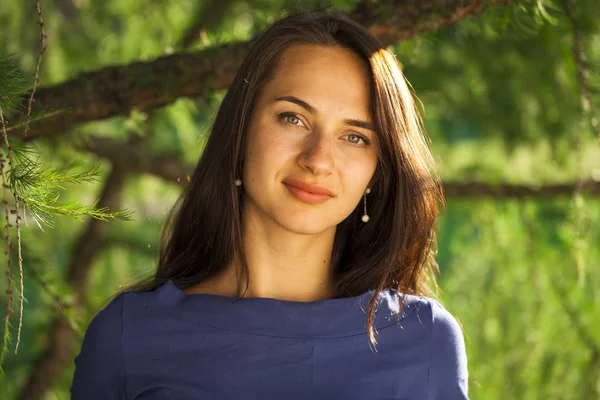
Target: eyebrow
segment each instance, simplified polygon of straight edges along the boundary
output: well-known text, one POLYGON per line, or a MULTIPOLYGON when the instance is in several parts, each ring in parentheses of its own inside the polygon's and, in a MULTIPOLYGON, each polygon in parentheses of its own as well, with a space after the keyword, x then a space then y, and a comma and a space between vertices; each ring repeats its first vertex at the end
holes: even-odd
MULTIPOLYGON (((318 114, 314 107, 302 100, 294 96, 284 96, 275 98, 274 101, 285 101, 290 102, 296 104, 301 107, 313 114, 318 114)), ((375 132, 375 128, 373 124, 367 121, 355 119, 345 119, 343 122, 348 125, 370 130, 375 132)))

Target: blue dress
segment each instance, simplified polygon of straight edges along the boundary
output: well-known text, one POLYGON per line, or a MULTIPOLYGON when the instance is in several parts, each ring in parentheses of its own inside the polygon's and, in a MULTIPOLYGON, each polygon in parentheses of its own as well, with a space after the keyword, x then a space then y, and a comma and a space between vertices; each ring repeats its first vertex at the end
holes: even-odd
POLYGON ((238 300, 225 296, 206 294, 187 294, 169 281, 153 292, 129 292, 118 295, 92 320, 86 332, 80 352, 75 359, 75 371, 70 392, 73 400, 114 400, 118 399, 169 400, 213 399, 224 400, 308 400, 334 399, 355 400, 468 400, 467 359, 462 331, 453 316, 435 300, 421 296, 405 295, 405 304, 398 321, 400 292, 385 289, 379 296, 374 321, 378 343, 375 348, 370 344, 367 329, 368 303, 375 291, 369 291, 355 297, 307 302, 296 302, 265 298, 247 298, 238 300))

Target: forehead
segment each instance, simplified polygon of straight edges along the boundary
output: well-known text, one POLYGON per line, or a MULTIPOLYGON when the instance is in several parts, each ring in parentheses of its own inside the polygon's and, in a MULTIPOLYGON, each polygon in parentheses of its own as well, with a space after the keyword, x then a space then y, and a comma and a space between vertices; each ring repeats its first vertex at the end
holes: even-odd
POLYGON ((289 47, 283 51, 279 58, 272 78, 263 89, 263 93, 269 100, 279 96, 292 95, 298 97, 312 105, 318 110, 330 112, 338 111, 353 114, 343 116, 347 118, 360 117, 367 120, 370 116, 370 106, 371 72, 365 61, 352 51, 339 46, 322 46, 297 44, 289 47))

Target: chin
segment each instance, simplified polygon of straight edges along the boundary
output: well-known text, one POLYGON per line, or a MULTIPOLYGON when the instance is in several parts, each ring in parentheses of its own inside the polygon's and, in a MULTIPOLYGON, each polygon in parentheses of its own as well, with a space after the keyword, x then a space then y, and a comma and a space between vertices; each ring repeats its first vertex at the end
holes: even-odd
POLYGON ((322 233, 333 228, 335 230, 337 223, 329 220, 329 218, 325 218, 321 215, 306 215, 309 213, 299 213, 298 215, 294 216, 288 214, 279 218, 275 219, 275 222, 282 227, 287 230, 298 234, 311 235, 322 233))

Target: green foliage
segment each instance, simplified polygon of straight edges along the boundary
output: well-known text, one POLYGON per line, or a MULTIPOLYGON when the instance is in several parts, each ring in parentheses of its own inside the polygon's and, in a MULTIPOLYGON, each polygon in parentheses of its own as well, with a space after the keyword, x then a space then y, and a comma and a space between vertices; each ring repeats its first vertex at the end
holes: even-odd
MULTIPOLYGON (((448 309, 461 320, 467 337, 472 399, 591 399, 599 397, 600 385, 598 358, 600 323, 597 317, 600 280, 600 204, 596 198, 572 198, 512 200, 449 200, 438 229, 442 296, 448 309)), ((600 149, 588 126, 584 129, 582 151, 575 153, 575 127, 580 116, 577 75, 573 52, 573 31, 560 0, 520 0, 507 7, 488 8, 484 14, 398 44, 392 48, 424 106, 425 125, 431 137, 443 181, 508 182, 533 185, 575 181, 579 160, 585 180, 600 175, 600 149)), ((126 140, 136 135, 146 150, 176 156, 193 165, 199 156, 223 92, 217 92, 200 99, 182 99, 146 114, 135 110, 128 115, 90 123, 55 141, 40 142, 35 149, 15 145, 17 166, 8 176, 38 225, 24 225, 22 230, 27 300, 20 355, 5 353, 5 370, 10 378, 0 382, 3 399, 15 399, 42 350, 54 316, 67 318, 80 336, 94 314, 118 288, 152 272, 156 265, 160 230, 181 189, 151 176, 133 176, 127 181, 122 204, 135 212, 135 220, 128 211, 114 216, 104 242, 106 247, 92 268, 90 289, 81 316, 59 306, 73 302, 73 294, 64 279, 82 228, 81 222, 58 215, 102 217, 107 210, 86 211, 75 204, 96 204, 100 178, 110 166, 99 167, 96 159, 71 147, 73 139, 91 134, 126 140), (57 210, 60 191, 63 211, 57 210)), ((41 85, 58 84, 83 72, 158 57, 182 49, 182 39, 191 28, 203 22, 211 1, 152 1, 109 0, 101 2, 86 0, 44 3, 48 48, 41 69, 41 85)), ((40 47, 35 10, 29 3, 11 2, 0 10, 0 54, 15 54, 0 59, 0 108, 7 110, 20 105, 27 83, 21 76, 32 76, 40 47)), ((203 36, 189 47, 189 51, 251 38, 285 10, 333 5, 342 10, 354 10, 357 0, 315 1, 264 0, 257 2, 231 1, 231 6, 207 26, 203 36)), ((576 4, 593 98, 598 105, 600 90, 600 4, 594 0, 578 0, 576 4)), ((47 397, 67 400, 73 368, 72 362, 47 397)), ((6 293, 6 282, 0 279, 0 294, 6 293)), ((0 310, 5 309, 6 296, 0 295, 0 310)))
POLYGON ((23 94, 26 90, 27 84, 18 67, 15 62, 14 57, 6 56, 2 56, 0 52, 0 112, 5 114, 20 104, 23 94))
POLYGON ((1 366, 4 365, 4 361, 8 352, 8 350, 12 341, 11 329, 13 328, 10 323, 9 319, 6 319, 3 325, 2 348, 1 346, 0 353, 0 379, 4 379, 4 371, 1 366))
POLYGON ((597 398, 599 364, 591 358, 600 351, 600 321, 594 317, 593 305, 600 302, 596 288, 600 282, 600 269, 591 267, 600 262, 600 249, 590 244, 600 242, 600 203, 595 199, 581 206, 587 215, 587 229, 577 240, 572 236, 573 223, 568 201, 482 202, 450 201, 439 232, 447 239, 441 243, 441 267, 446 273, 442 283, 450 310, 459 316, 466 332, 471 376, 471 399, 517 398, 522 399, 586 399, 597 398), (582 270, 583 280, 574 260, 580 256, 590 267, 582 270), (572 244, 574 239, 588 244, 583 252, 572 244))
POLYGON ((68 215, 82 222, 82 216, 87 215, 103 221, 114 218, 126 220, 130 220, 132 212, 124 211, 118 211, 110 214, 107 208, 95 209, 96 203, 91 206, 78 206, 74 202, 61 204, 57 203, 60 196, 56 189, 66 189, 62 186, 66 183, 95 182, 101 173, 100 168, 96 166, 86 171, 62 173, 77 166, 80 162, 73 160, 70 165, 52 169, 46 168, 37 160, 32 158, 36 153, 30 148, 13 146, 13 157, 15 161, 15 169, 8 169, 7 178, 11 191, 16 193, 38 225, 42 230, 42 224, 49 227, 53 227, 53 217, 61 215, 68 215))

